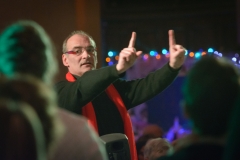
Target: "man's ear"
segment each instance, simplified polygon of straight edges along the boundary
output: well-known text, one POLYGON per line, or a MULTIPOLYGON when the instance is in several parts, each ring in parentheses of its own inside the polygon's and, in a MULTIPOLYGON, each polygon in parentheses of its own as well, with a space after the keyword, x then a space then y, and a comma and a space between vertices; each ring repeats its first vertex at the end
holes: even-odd
POLYGON ((98 58, 96 56, 96 65, 98 62, 98 58))
POLYGON ((97 69, 98 58, 96 54, 95 59, 94 61, 96 62, 94 62, 96 66, 95 70, 96 69, 97 69))
POLYGON ((64 66, 68 67, 69 66, 68 63, 68 59, 66 54, 62 54, 62 61, 64 66))

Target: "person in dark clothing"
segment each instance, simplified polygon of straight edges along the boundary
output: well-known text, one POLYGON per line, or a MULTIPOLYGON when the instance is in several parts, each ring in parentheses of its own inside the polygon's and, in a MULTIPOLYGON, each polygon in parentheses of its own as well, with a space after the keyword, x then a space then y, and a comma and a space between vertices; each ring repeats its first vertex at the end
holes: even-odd
POLYGON ((175 147, 175 153, 172 155, 158 158, 160 160, 176 160, 174 159, 183 160, 218 160, 222 158, 227 134, 228 134, 228 123, 231 116, 231 113, 237 100, 239 93, 239 75, 237 70, 233 64, 224 58, 206 57, 202 57, 193 67, 190 71, 183 86, 183 93, 185 102, 184 107, 185 115, 189 118, 193 125, 191 134, 183 138, 176 141, 175 147))
POLYGON ((67 80, 61 81, 56 84, 56 88, 59 99, 59 106, 76 113, 86 116, 100 136, 112 133, 125 133, 129 140, 132 159, 133 160, 137 159, 134 137, 129 116, 127 110, 152 98, 168 87, 173 82, 185 60, 185 50, 182 46, 175 43, 174 33, 171 29, 169 32, 169 43, 170 59, 168 63, 160 69, 150 74, 146 78, 129 81, 121 80, 121 73, 125 72, 130 66, 132 66, 137 58, 142 53, 134 48, 136 36, 136 32, 132 32, 132 36, 128 47, 123 49, 120 53, 118 63, 115 65, 95 70, 97 61, 96 44, 90 35, 82 31, 75 31, 67 37, 63 44, 63 53, 62 58, 63 64, 67 67, 69 72, 65 75, 67 80), (99 81, 103 81, 105 79, 104 85, 92 85, 99 81), (104 86, 108 86, 106 90, 104 91, 104 86))

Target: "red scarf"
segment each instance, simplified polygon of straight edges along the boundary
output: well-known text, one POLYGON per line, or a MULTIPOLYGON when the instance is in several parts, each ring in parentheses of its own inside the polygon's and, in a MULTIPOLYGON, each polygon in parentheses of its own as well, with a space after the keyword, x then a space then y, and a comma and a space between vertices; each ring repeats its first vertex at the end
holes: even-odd
MULTIPOLYGON (((131 160, 135 160, 139 159, 137 157, 135 142, 134 137, 131 120, 126 108, 123 102, 121 97, 116 89, 112 83, 105 91, 110 99, 112 100, 118 109, 122 118, 124 125, 124 130, 125 134, 128 138, 130 148, 131 160)), ((95 112, 93 106, 91 102, 90 102, 82 108, 82 115, 88 118, 89 125, 90 123, 98 134, 98 129, 95 112)), ((66 79, 70 82, 74 82, 76 80, 71 73, 68 72, 66 75, 66 79)))

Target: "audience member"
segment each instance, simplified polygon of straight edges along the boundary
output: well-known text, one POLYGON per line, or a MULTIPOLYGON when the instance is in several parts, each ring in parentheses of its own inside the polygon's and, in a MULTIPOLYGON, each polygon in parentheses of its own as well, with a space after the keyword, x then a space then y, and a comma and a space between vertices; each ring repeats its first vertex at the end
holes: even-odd
POLYGON ((0 98, 12 100, 17 103, 18 102, 23 102, 27 104, 33 108, 37 114, 43 126, 44 136, 46 143, 45 149, 50 153, 48 154, 52 154, 55 145, 56 145, 57 141, 60 137, 63 129, 57 115, 57 109, 56 96, 54 91, 37 79, 33 77, 27 76, 21 77, 23 76, 16 76, 12 79, 0 79, 0 98))
POLYGON ((168 152, 171 152, 172 148, 171 144, 166 139, 162 138, 155 138, 148 140, 144 148, 144 160, 156 160, 156 159, 165 155, 167 155, 168 152))
MULTIPOLYGON (((8 77, 13 77, 19 74, 29 74, 38 78, 48 85, 52 90, 53 79, 56 73, 57 69, 56 61, 55 56, 55 51, 53 46, 49 37, 42 27, 36 23, 32 21, 19 21, 6 28, 3 32, 0 38, 0 72, 4 75, 8 77)), ((67 160, 76 159, 80 159, 99 160, 106 159, 106 152, 100 140, 94 132, 92 128, 87 126, 86 120, 82 117, 72 114, 62 109, 58 109, 58 113, 64 125, 66 131, 60 141, 60 145, 57 146, 56 151, 50 159, 69 159, 67 160)), ((31 91, 29 94, 31 95, 31 91)))
POLYGON ((0 159, 3 160, 47 160, 46 141, 43 131, 43 127, 41 122, 38 117, 37 113, 31 107, 25 103, 18 101, 7 100, 0 98, 0 131, 1 129, 0 136, 0 159))
POLYGON ((175 144, 178 149, 172 156, 165 156, 158 159, 164 160, 172 159, 197 160, 217 160, 221 159, 225 144, 226 138, 228 131, 228 122, 235 103, 239 94, 239 75, 234 65, 230 62, 223 58, 205 57, 199 60, 191 69, 188 74, 185 82, 183 86, 183 92, 185 103, 184 107, 185 115, 189 118, 192 123, 192 134, 180 140, 175 144))
POLYGON ((156 136, 150 134, 150 135, 145 134, 145 135, 140 136, 136 141, 136 147, 138 160, 144 160, 144 148, 148 140, 155 138, 159 138, 158 137, 154 137, 156 136))

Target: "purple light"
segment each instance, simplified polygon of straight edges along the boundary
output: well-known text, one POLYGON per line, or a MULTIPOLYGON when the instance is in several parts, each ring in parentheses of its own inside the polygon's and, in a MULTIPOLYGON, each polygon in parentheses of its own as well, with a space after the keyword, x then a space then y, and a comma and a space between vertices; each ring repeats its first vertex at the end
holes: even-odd
POLYGON ((237 60, 235 56, 234 58, 233 56, 232 61, 236 62, 237 60))
POLYGON ((109 62, 108 63, 109 66, 113 65, 113 62, 111 61, 109 62))
POLYGON ((146 60, 148 59, 148 55, 146 54, 144 54, 143 59, 146 60))

